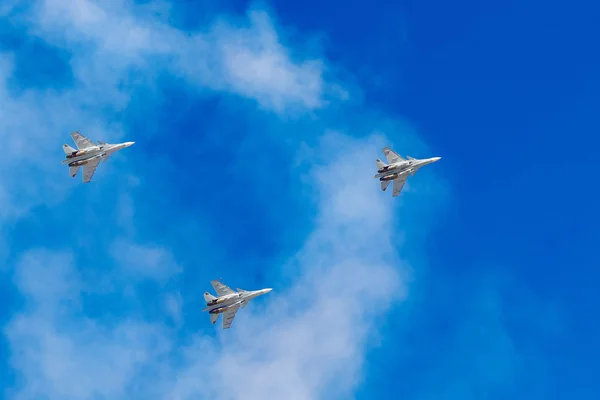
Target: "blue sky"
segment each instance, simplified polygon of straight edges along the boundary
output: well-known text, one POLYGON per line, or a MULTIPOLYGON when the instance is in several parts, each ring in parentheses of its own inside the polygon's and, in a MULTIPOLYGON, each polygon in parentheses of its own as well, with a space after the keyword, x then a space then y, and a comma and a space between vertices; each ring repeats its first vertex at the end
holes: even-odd
POLYGON ((475 1, 275 2, 197 1, 162 2, 10 1, 0 4, 0 130, 5 148, 0 170, 0 287, 2 338, 0 345, 0 386, 6 399, 201 399, 278 398, 301 399, 533 399, 597 398, 600 323, 596 322, 600 260, 593 246, 597 241, 597 146, 600 57, 595 53, 599 9, 580 2, 507 1, 498 6, 475 1), (62 145, 76 128, 94 140, 137 142, 100 166, 91 184, 83 185, 60 165, 62 145), (231 330, 210 325, 201 296, 215 277, 236 289, 275 288, 238 314, 231 330), (400 199, 381 192, 372 172, 384 145, 412 157, 443 157, 410 179, 400 199))

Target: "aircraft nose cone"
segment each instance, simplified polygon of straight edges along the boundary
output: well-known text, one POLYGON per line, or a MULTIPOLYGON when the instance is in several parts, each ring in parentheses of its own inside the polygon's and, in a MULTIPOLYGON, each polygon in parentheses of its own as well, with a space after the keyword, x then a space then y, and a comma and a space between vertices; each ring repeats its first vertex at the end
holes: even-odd
POLYGON ((272 288, 267 288, 263 290, 265 294, 268 293, 272 291, 272 288))
POLYGON ((135 142, 126 142, 125 145, 126 143, 126 147, 132 146, 135 142))
POLYGON ((440 160, 442 158, 440 157, 433 157, 432 160, 434 162, 436 162, 440 160))

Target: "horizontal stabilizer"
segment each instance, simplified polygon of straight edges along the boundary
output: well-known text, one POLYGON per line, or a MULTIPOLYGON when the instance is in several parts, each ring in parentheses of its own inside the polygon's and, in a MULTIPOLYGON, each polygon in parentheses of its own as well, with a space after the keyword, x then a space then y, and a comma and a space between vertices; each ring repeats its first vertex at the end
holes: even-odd
POLYGON ((388 165, 387 164, 383 162, 379 159, 377 159, 376 162, 377 168, 379 169, 384 167, 388 165))
POLYGON ((210 318, 212 324, 215 324, 216 323, 218 319, 220 314, 209 314, 210 318))
POLYGON ((379 182, 381 183, 381 190, 384 191, 386 190, 389 185, 390 185, 391 181, 387 180, 389 181, 383 181, 379 182))
POLYGON ((71 177, 75 177, 77 174, 80 167, 78 166, 72 166, 74 167, 70 167, 70 173, 71 177))
POLYGON ((75 149, 69 145, 68 144, 64 144, 63 146, 63 150, 66 155, 68 155, 76 151, 76 149, 75 149))
POLYGON ((208 292, 205 292, 204 294, 204 298, 207 303, 209 303, 214 300, 216 299, 216 297, 212 295, 208 292))

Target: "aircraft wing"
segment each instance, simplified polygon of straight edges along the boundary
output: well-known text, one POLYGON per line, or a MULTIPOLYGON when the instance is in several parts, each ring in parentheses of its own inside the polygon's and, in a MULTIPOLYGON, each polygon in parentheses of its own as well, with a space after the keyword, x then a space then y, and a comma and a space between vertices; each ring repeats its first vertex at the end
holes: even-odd
POLYGON ((404 174, 393 180, 393 188, 392 197, 395 197, 399 195, 407 179, 407 174, 404 174))
POLYGON ((405 159, 395 152, 389 147, 386 147, 382 149, 382 150, 388 162, 388 164, 393 164, 397 162, 402 161, 405 159))
POLYGON ((72 138, 76 144, 77 148, 81 150, 87 148, 96 146, 91 140, 86 137, 82 135, 77 131, 71 133, 72 138))
POLYGON ((216 280, 212 280, 211 283, 215 291, 219 297, 235 293, 232 289, 227 286, 216 280))
MULTIPOLYGON (((108 151, 104 153, 103 158, 103 162, 106 162, 113 153, 113 151, 108 151)), ((99 143, 101 143, 100 141, 99 143)))
POLYGON ((223 314, 223 329, 229 329, 231 325, 240 306, 238 303, 237 305, 233 306, 225 311, 223 314))
POLYGON ((83 166, 84 171, 83 176, 83 183, 87 183, 90 182, 100 162, 101 158, 100 157, 92 159, 88 164, 87 164, 83 166))

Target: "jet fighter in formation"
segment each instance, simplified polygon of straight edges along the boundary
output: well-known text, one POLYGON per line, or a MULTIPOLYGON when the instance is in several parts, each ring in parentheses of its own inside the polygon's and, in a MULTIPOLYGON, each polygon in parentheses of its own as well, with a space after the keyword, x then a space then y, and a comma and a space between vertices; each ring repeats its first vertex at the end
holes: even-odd
POLYGON ((387 164, 379 159, 375 160, 378 170, 374 178, 379 178, 381 185, 381 190, 384 192, 392 181, 393 185, 392 197, 396 197, 400 194, 405 183, 409 175, 412 176, 423 166, 438 161, 442 157, 436 157, 425 159, 418 159, 408 156, 405 159, 392 150, 389 146, 382 149, 388 162, 387 164))
MULTIPOLYGON (((61 164, 69 164, 71 177, 75 177, 80 167, 84 166, 83 183, 90 182, 100 162, 105 161, 115 152, 134 144, 134 142, 127 142, 116 144, 110 144, 100 141, 96 144, 75 130, 71 135, 77 147, 77 150, 67 144, 62 145, 66 158, 61 164)), ((239 288, 235 291, 215 279, 211 283, 217 295, 216 297, 208 292, 203 293, 207 307, 201 311, 208 311, 212 325, 217 322, 219 315, 223 314, 222 329, 229 329, 239 308, 244 308, 252 299, 270 292, 273 289, 269 288, 253 291, 247 291, 239 288)), ((374 178, 380 178, 382 192, 386 190, 390 183, 393 182, 393 198, 399 195, 409 175, 412 176, 423 166, 438 161, 441 157, 436 157, 425 159, 417 159, 407 156, 406 160, 388 147, 384 147, 383 152, 388 162, 387 164, 377 158, 376 163, 378 170, 374 178)))
POLYGON ((217 298, 208 292, 204 292, 204 298, 208 306, 201 311, 209 311, 211 323, 215 324, 218 319, 220 314, 223 314, 223 321, 222 323, 223 329, 229 329, 240 306, 244 309, 249 301, 259 296, 269 292, 273 289, 269 288, 253 291, 248 291, 238 288, 236 292, 227 286, 216 280, 212 280, 211 283, 217 295, 217 298))
POLYGON ((67 164, 70 168, 70 176, 75 177, 80 167, 83 166, 84 170, 82 179, 84 184, 90 182, 101 160, 105 162, 114 152, 130 146, 135 142, 128 142, 117 144, 110 144, 100 141, 96 144, 86 137, 75 131, 71 135, 77 147, 77 150, 66 144, 63 145, 63 150, 67 158, 61 164, 67 164))

